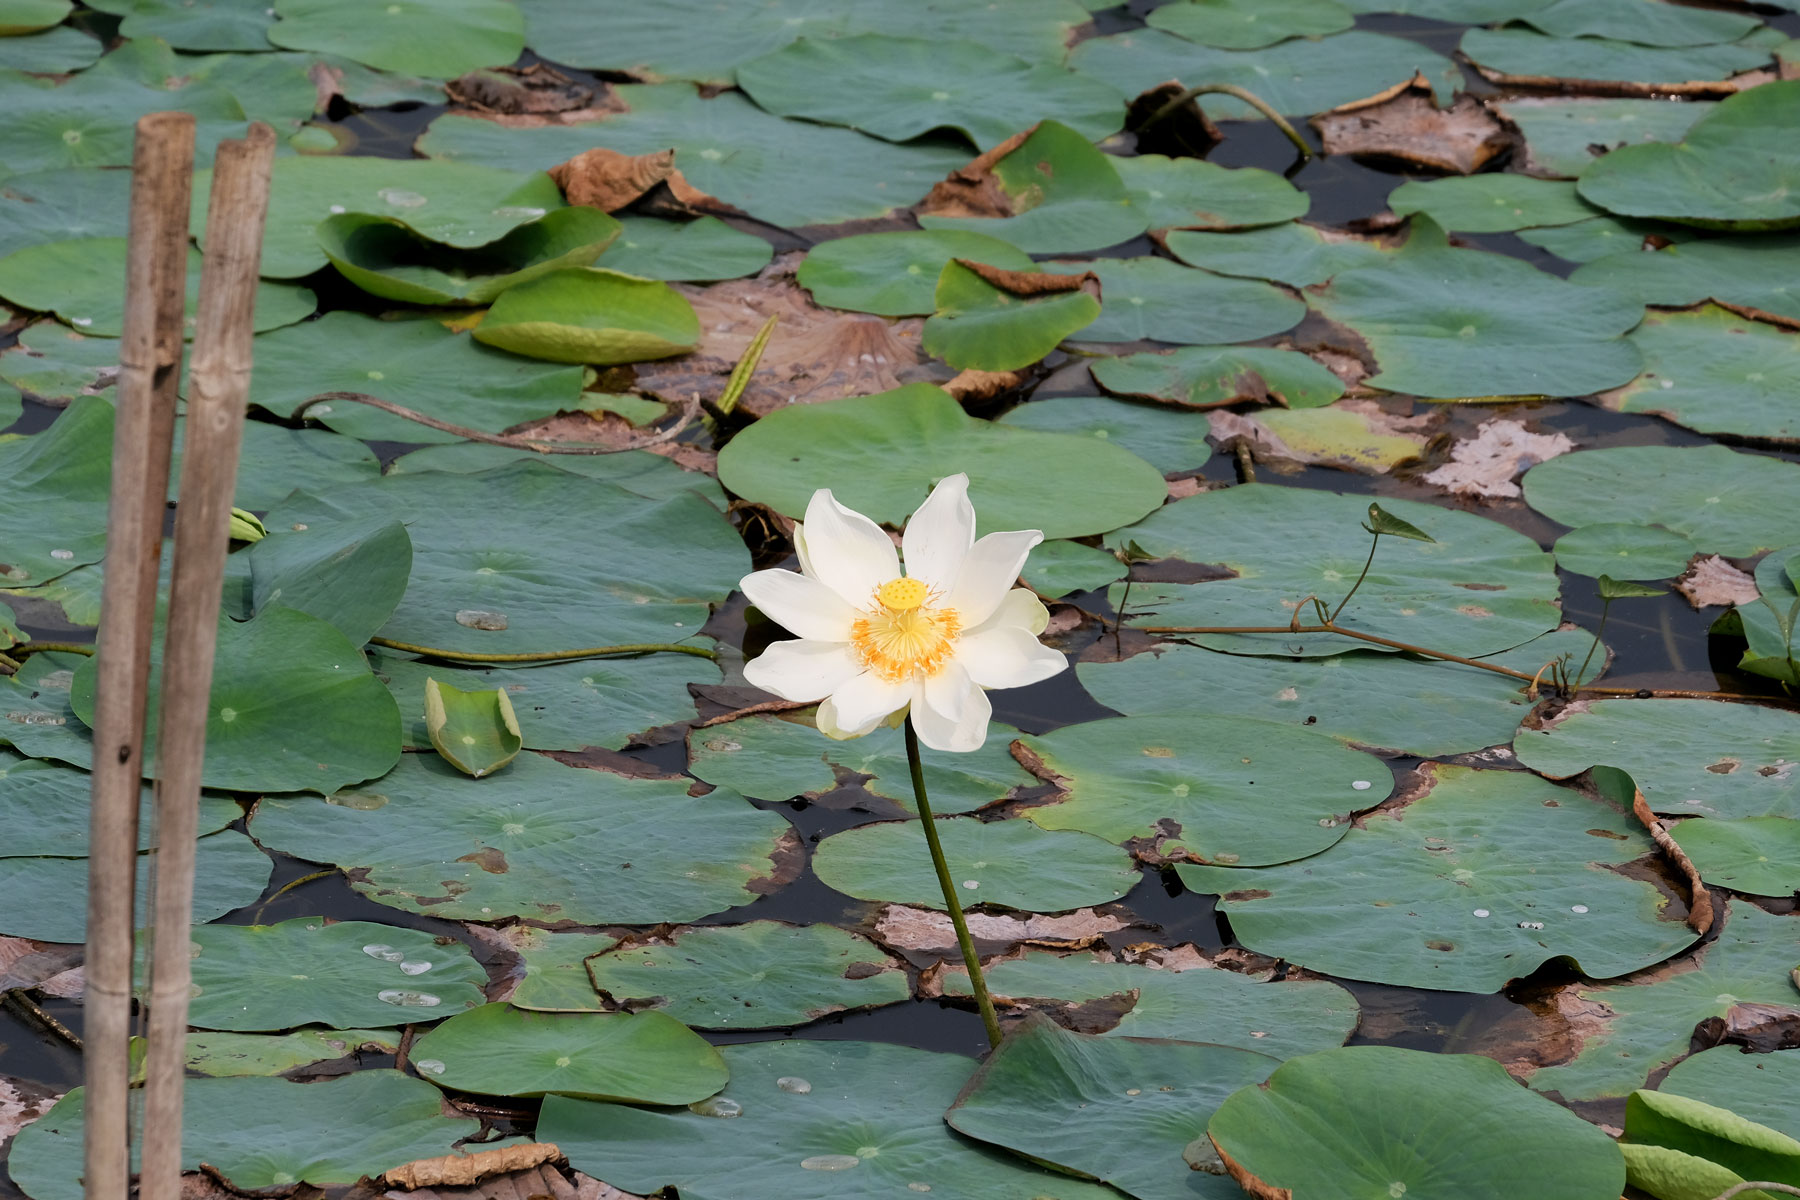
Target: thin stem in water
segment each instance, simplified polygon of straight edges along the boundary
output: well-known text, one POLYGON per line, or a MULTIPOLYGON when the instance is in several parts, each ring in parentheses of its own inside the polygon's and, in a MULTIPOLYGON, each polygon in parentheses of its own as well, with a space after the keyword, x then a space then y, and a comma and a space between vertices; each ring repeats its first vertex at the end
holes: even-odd
POLYGON ((605 646, 543 652, 500 654, 482 654, 414 644, 380 637, 369 638, 370 644, 454 662, 481 663, 529 663, 566 661, 596 657, 664 652, 682 654, 716 660, 718 656, 715 650, 697 645, 653 643, 605 646))
POLYGON ((1575 681, 1578 687, 1581 680, 1585 677, 1587 668, 1595 652, 1601 643, 1610 608, 1611 598, 1606 596, 1603 600, 1602 616, 1588 652, 1575 674, 1575 681))
POLYGON ((1371 547, 1363 568, 1353 585, 1330 614, 1327 623, 1334 623, 1365 580, 1371 568, 1379 544, 1380 532, 1375 532, 1372 536, 1371 547))
POLYGON ((1140 127, 1140 132, 1166 119, 1186 104, 1205 94, 1223 94, 1231 96, 1254 108, 1278 127, 1298 151, 1303 160, 1313 158, 1313 151, 1304 139, 1284 117, 1259 97, 1245 89, 1231 84, 1215 83, 1185 89, 1166 103, 1140 127))

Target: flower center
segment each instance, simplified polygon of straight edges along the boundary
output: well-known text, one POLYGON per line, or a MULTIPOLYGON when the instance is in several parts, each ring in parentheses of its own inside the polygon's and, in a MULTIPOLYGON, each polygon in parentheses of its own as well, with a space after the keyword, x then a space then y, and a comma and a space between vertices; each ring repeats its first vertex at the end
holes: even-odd
POLYGON ((892 684, 935 674, 952 658, 952 646, 961 629, 960 617, 953 608, 931 606, 930 589, 920 580, 902 577, 891 580, 875 589, 875 605, 852 624, 851 637, 853 650, 864 667, 892 684))

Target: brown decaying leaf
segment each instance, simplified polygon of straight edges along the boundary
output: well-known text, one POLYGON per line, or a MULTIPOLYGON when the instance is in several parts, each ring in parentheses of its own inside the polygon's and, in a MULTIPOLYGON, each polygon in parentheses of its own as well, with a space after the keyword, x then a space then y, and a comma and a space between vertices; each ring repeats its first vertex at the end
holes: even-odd
POLYGON ((1213 1145, 1228 1173, 1253 1200, 1292 1200, 1292 1190, 1269 1185, 1231 1158, 1208 1132, 1208 1139, 1213 1145))
MULTIPOLYGON (((1422 449, 1429 438, 1419 429, 1436 419, 1432 413, 1411 417, 1386 412, 1376 401, 1351 399, 1336 401, 1329 409, 1351 413, 1362 419, 1368 440, 1342 439, 1312 446, 1296 445, 1270 428, 1257 413, 1240 414, 1216 408, 1207 413, 1214 440, 1221 445, 1238 440, 1247 445, 1256 464, 1296 470, 1305 465, 1320 465, 1369 474, 1383 473, 1396 462, 1379 444, 1396 438, 1422 449)), ((1302 412, 1325 412, 1321 409, 1302 412)))
POLYGON ((84 988, 84 974, 80 964, 83 957, 83 947, 62 945, 12 937, 0 937, 0 992, 26 987, 56 998, 80 999, 84 988))
POLYGON ((948 217, 1009 217, 1016 214, 1012 200, 1000 185, 992 170, 994 165, 1024 142, 1038 127, 1034 124, 1031 128, 1016 134, 978 156, 936 184, 916 209, 918 214, 948 217))
POLYGON ((1576 444, 1562 432, 1545 435, 1530 432, 1522 422, 1497 418, 1481 424, 1475 437, 1458 441, 1451 450, 1451 461, 1424 475, 1422 480, 1455 494, 1493 499, 1521 497, 1523 491, 1514 480, 1531 466, 1572 451, 1576 444))
MULTIPOLYGON (((386 1200, 644 1200, 633 1193, 628 1193, 578 1171, 560 1170, 553 1165, 545 1164, 527 1169, 494 1176, 474 1185, 466 1186, 440 1185, 409 1192, 397 1190, 385 1192, 386 1200)), ((345 1200, 373 1200, 353 1192, 345 1200)))
MULTIPOLYGON (((485 114, 548 114, 590 109, 594 104, 595 88, 571 78, 540 61, 521 68, 505 67, 472 71, 446 84, 446 90, 453 104, 485 114)), ((609 85, 600 84, 603 97, 610 98, 612 90, 609 85)))
POLYGON ((1437 107, 1428 81, 1421 74, 1376 96, 1348 104, 1311 118, 1327 155, 1347 154, 1416 165, 1447 173, 1470 175, 1514 145, 1517 137, 1476 98, 1460 94, 1449 110, 1437 107))
POLYGON ((662 184, 676 207, 687 211, 718 214, 737 214, 741 211, 708 195, 688 183, 676 165, 674 149, 633 156, 596 146, 548 170, 571 205, 594 207, 610 213, 625 207, 662 184))
POLYGON ((1167 81, 1143 92, 1129 103, 1125 128, 1137 135, 1137 151, 1141 154, 1161 154, 1173 157, 1205 157, 1206 152, 1223 141, 1223 136, 1200 106, 1196 97, 1153 125, 1146 124, 1186 89, 1178 81, 1167 81))
POLYGON ((4 1147, 19 1131, 42 1115, 59 1099, 61 1094, 31 1081, 0 1076, 0 1147, 4 1147))
MULTIPOLYGON (((1133 921, 1087 908, 1060 915, 1000 915, 972 911, 966 915, 971 934, 977 941, 1055 949, 1080 949, 1097 943, 1105 934, 1133 927, 1133 921)), ((946 913, 890 903, 878 910, 873 925, 873 937, 893 950, 940 953, 954 952, 957 948, 956 934, 946 913)))
POLYGON ((1687 923, 1697 933, 1704 935, 1713 924, 1713 908, 1710 895, 1693 863, 1651 810, 1641 790, 1636 790, 1632 804, 1632 815, 1641 823, 1657 845, 1679 869, 1689 882, 1691 893, 1687 923))
POLYGON ((413 1161, 385 1172, 380 1180, 390 1186, 409 1190, 442 1187, 469 1187, 495 1176, 563 1162, 565 1157, 555 1143, 535 1142, 480 1150, 470 1154, 453 1154, 413 1161))
POLYGON ((1027 370, 1004 371, 994 372, 971 368, 963 370, 943 385, 944 390, 960 401, 985 400, 1022 385, 1029 376, 1027 370))
POLYGON ((1600 80, 1534 75, 1512 75, 1474 63, 1475 70, 1489 82, 1506 87, 1546 89, 1564 93, 1610 97, 1662 99, 1673 96, 1692 98, 1722 98, 1776 79, 1777 72, 1766 68, 1743 73, 1724 80, 1672 81, 1655 82, 1600 80))
MULTIPOLYGON (((517 427, 512 432, 528 437, 549 441, 590 442, 621 448, 633 448, 645 440, 644 433, 616 414, 576 412, 563 414, 517 427)), ((716 476, 716 454, 690 442, 658 442, 641 448, 670 459, 686 470, 716 476)))
POLYGON ((956 258, 955 262, 974 273, 992 286, 1022 297, 1057 294, 1078 291, 1084 291, 1098 299, 1100 298, 1100 280, 1093 272, 1071 274, 1007 270, 968 259, 956 258))
POLYGON ((1675 582, 1675 587, 1696 610, 1710 606, 1734 606, 1756 602, 1760 593, 1753 576, 1737 568, 1718 555, 1695 556, 1686 570, 1675 582))

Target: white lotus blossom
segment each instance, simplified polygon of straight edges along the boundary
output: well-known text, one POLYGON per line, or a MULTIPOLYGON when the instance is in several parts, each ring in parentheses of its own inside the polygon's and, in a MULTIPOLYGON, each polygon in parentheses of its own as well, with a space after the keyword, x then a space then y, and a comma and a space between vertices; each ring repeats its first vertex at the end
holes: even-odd
POLYGON ((763 570, 744 577, 740 589, 767 616, 800 636, 773 644, 744 670, 753 685, 790 701, 819 701, 818 729, 835 738, 862 737, 894 714, 909 712, 921 742, 938 750, 966 752, 982 747, 992 714, 985 689, 1018 687, 1044 680, 1067 668, 1065 656, 1037 641, 1048 623, 1047 609, 1028 588, 1013 588, 1030 550, 1044 539, 1040 530, 993 532, 977 540, 966 474, 943 479, 906 525, 903 536, 904 572, 892 541, 873 520, 838 503, 827 488, 816 491, 792 537, 802 570, 763 570))

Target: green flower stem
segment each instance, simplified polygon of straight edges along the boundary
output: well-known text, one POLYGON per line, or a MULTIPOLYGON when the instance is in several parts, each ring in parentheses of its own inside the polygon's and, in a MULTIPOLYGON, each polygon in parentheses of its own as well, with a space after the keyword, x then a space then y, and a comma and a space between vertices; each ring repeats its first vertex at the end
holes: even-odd
POLYGON ((696 645, 657 643, 627 644, 530 653, 490 654, 464 652, 403 642, 379 637, 369 638, 371 644, 453 662, 490 664, 495 663, 529 663, 567 661, 595 657, 663 652, 684 654, 716 661, 719 655, 712 649, 696 645))
POLYGON ((991 1049, 998 1049, 1003 1037, 982 970, 980 959, 975 947, 943 853, 928 800, 923 775, 923 765, 915 729, 909 715, 905 722, 905 741, 917 809, 922 822, 931 858, 968 973, 973 993, 982 1018, 991 1049))

